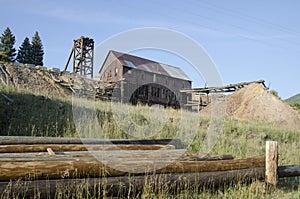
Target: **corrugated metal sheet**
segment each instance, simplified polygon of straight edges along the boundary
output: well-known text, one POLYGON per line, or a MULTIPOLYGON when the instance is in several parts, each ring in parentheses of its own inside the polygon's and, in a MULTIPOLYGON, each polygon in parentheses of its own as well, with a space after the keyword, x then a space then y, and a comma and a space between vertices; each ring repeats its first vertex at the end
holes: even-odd
POLYGON ((163 69, 167 71, 168 74, 172 77, 180 79, 189 80, 190 80, 189 78, 180 68, 171 66, 169 65, 164 64, 160 64, 163 69))
POLYGON ((127 60, 124 60, 127 65, 128 66, 134 68, 136 68, 135 64, 131 61, 127 60))

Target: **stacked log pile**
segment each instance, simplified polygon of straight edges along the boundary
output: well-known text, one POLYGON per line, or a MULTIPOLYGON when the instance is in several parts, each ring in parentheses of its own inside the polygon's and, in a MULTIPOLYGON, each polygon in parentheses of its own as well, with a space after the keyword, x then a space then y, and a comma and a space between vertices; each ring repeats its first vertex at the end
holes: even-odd
MULTIPOLYGON (((167 186, 169 191, 185 188, 188 183, 189 188, 198 188, 202 187, 215 188, 222 185, 240 182, 246 182, 258 179, 262 181, 265 177, 266 156, 260 156, 242 159, 235 159, 230 155, 211 155, 203 153, 192 153, 182 149, 180 141, 167 139, 155 140, 111 140, 54 138, 6 137, 1 137, 0 142, 0 191, 18 193, 23 196, 34 194, 38 191, 44 198, 56 193, 58 185, 68 191, 76 191, 78 184, 86 184, 92 189, 96 188, 111 196, 118 196, 127 194, 134 189, 134 193, 141 193, 146 184, 156 187, 167 186)), ((300 166, 291 166, 289 167, 279 167, 276 171, 277 178, 300 175, 300 166)))

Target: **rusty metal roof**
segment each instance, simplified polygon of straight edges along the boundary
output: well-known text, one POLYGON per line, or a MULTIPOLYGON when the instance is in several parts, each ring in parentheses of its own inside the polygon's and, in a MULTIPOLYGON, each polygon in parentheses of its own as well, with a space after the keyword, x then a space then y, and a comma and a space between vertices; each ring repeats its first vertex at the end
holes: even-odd
POLYGON ((151 60, 132 55, 119 52, 111 50, 110 52, 113 53, 123 66, 125 66, 149 72, 163 75, 184 80, 191 81, 187 75, 178 67, 176 67, 156 62, 156 61, 151 60))

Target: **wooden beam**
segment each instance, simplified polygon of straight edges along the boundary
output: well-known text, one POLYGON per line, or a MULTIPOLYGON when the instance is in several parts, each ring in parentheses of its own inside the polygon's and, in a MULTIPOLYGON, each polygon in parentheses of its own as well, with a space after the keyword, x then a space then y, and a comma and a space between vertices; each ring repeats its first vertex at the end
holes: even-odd
MULTIPOLYGON (((260 167, 265 166, 265 156, 260 156, 258 157, 251 158, 232 160, 204 161, 164 161, 160 159, 156 160, 133 160, 127 161, 124 159, 119 159, 101 162, 95 159, 87 160, 88 159, 82 160, 79 158, 75 158, 72 160, 62 160, 52 161, 48 160, 40 161, 21 161, 23 162, 12 161, 8 162, 4 161, 0 161, 0 180, 2 181, 32 178, 37 179, 59 179, 66 176, 74 178, 92 177, 111 176, 121 176, 129 173, 142 174, 154 172, 158 174, 161 173, 178 173, 201 172, 210 172, 242 169, 260 167)), ((52 156, 51 157, 56 158, 56 156, 52 156)))
POLYGON ((278 177, 277 173, 278 165, 278 143, 274 141, 267 141, 266 144, 266 180, 265 178, 266 183, 270 185, 277 186, 278 184, 278 177))

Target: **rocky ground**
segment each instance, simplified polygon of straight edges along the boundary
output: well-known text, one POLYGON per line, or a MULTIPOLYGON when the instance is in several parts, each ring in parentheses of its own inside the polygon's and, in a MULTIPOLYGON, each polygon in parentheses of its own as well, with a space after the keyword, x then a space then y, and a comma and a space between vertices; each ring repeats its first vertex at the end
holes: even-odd
POLYGON ((64 98, 72 96, 72 94, 81 95, 90 98, 94 97, 95 88, 97 85, 97 81, 80 76, 68 73, 63 73, 56 70, 46 69, 42 67, 36 67, 14 64, 0 64, 0 82, 4 84, 12 86, 20 90, 27 90, 38 95, 42 95, 52 97, 62 97, 64 98))

